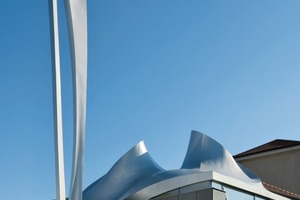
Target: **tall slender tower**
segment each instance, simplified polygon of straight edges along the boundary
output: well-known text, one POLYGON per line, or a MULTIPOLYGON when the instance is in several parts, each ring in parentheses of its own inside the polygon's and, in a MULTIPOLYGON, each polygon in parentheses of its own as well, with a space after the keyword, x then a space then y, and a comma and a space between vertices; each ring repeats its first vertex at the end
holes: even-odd
POLYGON ((58 26, 57 0, 49 0, 50 27, 51 31, 51 46, 52 54, 53 88, 53 94, 54 128, 55 154, 56 176, 56 200, 65 200, 66 195, 65 194, 65 186, 64 163, 63 143, 62 118, 62 114, 61 91, 60 65, 59 39, 58 26))
POLYGON ((84 153, 85 137, 86 115, 86 101, 87 79, 87 23, 86 0, 65 0, 65 5, 67 16, 67 21, 68 25, 72 65, 73 83, 74 118, 74 132, 73 155, 72 173, 71 178, 69 197, 70 200, 82 200, 82 193, 83 171, 84 153))
MULTIPOLYGON (((73 159, 69 198, 71 200, 82 200, 83 165, 84 157, 85 132, 86 120, 86 101, 87 79, 87 23, 86 0, 65 0, 65 4, 69 36, 69 41, 71 54, 73 85, 74 122, 73 154, 73 159)), ((59 53, 58 32, 57 0, 49 0, 51 28, 53 67, 54 108, 55 133, 56 171, 57 199, 61 200, 65 199, 65 185, 64 168, 63 164, 64 160, 63 155, 62 126, 62 119, 60 75, 59 53)))

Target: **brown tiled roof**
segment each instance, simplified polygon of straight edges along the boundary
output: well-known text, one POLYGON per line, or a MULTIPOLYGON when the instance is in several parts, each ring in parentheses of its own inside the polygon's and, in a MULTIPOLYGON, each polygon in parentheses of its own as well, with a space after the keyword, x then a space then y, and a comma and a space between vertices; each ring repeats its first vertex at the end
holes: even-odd
POLYGON ((277 139, 270 142, 257 147, 251 149, 241 153, 234 156, 234 158, 238 158, 241 157, 255 154, 269 151, 274 150, 290 147, 300 145, 300 141, 287 140, 277 139))
POLYGON ((268 190, 270 191, 286 197, 298 200, 300 200, 300 195, 297 194, 286 190, 281 188, 265 182, 263 182, 264 187, 268 190))

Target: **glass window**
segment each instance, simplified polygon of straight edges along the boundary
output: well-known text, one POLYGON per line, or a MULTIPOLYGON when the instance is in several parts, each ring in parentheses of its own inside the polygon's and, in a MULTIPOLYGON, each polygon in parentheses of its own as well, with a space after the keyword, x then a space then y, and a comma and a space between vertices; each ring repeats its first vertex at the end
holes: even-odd
POLYGON ((226 187, 224 185, 224 189, 226 194, 226 199, 229 200, 254 200, 254 196, 250 194, 237 190, 236 190, 232 188, 226 187))
POLYGON ((214 188, 220 190, 224 190, 222 185, 221 184, 216 182, 212 182, 212 188, 214 188))

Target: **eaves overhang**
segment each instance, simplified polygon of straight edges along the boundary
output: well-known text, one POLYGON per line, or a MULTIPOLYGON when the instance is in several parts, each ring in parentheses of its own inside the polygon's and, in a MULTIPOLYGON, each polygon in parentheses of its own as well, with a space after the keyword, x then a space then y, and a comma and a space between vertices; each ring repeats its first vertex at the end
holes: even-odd
POLYGON ((262 157, 278 155, 279 154, 283 154, 289 152, 300 150, 300 145, 298 145, 296 146, 289 147, 278 149, 272 150, 264 152, 257 153, 243 156, 237 157, 234 156, 234 157, 236 161, 241 162, 239 161, 249 160, 262 157))

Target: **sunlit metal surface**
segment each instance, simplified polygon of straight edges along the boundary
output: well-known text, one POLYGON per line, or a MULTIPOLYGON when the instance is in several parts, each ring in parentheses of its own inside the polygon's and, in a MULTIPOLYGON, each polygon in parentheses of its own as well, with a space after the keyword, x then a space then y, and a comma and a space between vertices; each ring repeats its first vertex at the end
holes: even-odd
POLYGON ((58 17, 57 0, 49 0, 49 6, 51 37, 52 57, 53 73, 52 78, 53 76, 53 94, 54 100, 53 98, 54 116, 54 132, 55 154, 55 158, 56 180, 56 200, 65 200, 66 196, 65 191, 65 179, 64 164, 63 141, 63 137, 62 114, 62 109, 61 86, 60 63, 59 39, 58 24, 58 17))
POLYGON ((145 146, 143 141, 132 148, 117 161, 108 173, 91 185, 85 190, 83 195, 84 199, 93 200, 97 200, 101 199, 112 200, 120 199, 121 196, 126 193, 129 189, 140 181, 154 174, 159 172, 164 171, 150 156, 145 146))
POLYGON ((87 17, 86 0, 65 0, 65 5, 67 17, 68 30, 69 34, 69 41, 71 54, 73 82, 73 91, 74 113, 74 129, 73 152, 73 157, 72 172, 71 177, 69 199, 72 200, 82 200, 82 193, 83 171, 84 151, 85 139, 86 117, 86 101, 87 79, 87 17))
POLYGON ((147 151, 142 141, 121 157, 108 173, 89 186, 83 193, 84 200, 116 200, 120 199, 133 200, 142 200, 149 199, 172 190, 193 184, 212 180, 224 183, 233 187, 244 189, 250 192, 273 199, 288 199, 272 193, 266 190, 262 185, 260 179, 249 170, 244 167, 240 167, 235 161, 229 152, 213 139, 199 132, 192 131, 189 146, 183 163, 181 169, 169 170, 165 170, 156 164, 147 151))
POLYGON ((244 167, 243 166, 243 170, 236 162, 230 153, 219 143, 208 136, 198 132, 192 131, 190 140, 187 152, 183 163, 181 169, 198 169, 201 171, 213 171, 248 182, 257 183, 261 183, 260 179, 249 170, 244 167))

